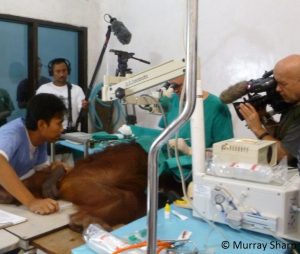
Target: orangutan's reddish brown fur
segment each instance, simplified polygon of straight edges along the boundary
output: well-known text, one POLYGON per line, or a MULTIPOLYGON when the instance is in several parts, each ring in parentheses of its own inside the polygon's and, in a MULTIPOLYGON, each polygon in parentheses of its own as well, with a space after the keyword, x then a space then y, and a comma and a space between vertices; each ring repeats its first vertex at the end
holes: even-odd
MULTIPOLYGON (((59 184, 59 198, 65 200, 70 201, 78 206, 78 212, 71 216, 70 224, 74 230, 80 230, 92 223, 99 223, 108 230, 115 225, 127 223, 141 216, 145 213, 146 202, 145 201, 145 193, 147 177, 147 153, 137 144, 124 144, 108 148, 104 151, 90 156, 77 162, 73 170, 68 174, 63 177, 59 184)), ((39 172, 23 182, 37 196, 41 196, 42 183, 48 178, 49 173, 39 172)))
POLYGON ((145 193, 147 177, 147 155, 139 145, 135 144, 125 145, 126 144, 106 149, 105 151, 91 156, 84 160, 78 161, 74 170, 69 173, 61 182, 60 187, 60 198, 70 201, 79 206, 79 211, 71 217, 72 224, 86 226, 92 222, 97 222, 104 226, 112 226, 129 222, 144 214, 145 210, 145 193))

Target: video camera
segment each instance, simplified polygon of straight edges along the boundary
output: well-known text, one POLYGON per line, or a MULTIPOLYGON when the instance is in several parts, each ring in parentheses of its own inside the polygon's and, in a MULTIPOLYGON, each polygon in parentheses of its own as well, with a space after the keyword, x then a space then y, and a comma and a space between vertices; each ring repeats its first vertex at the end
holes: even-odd
POLYGON ((291 105, 290 103, 286 103, 281 96, 276 90, 277 83, 273 76, 273 70, 267 72, 266 71, 262 77, 254 80, 253 79, 247 82, 246 92, 247 98, 243 98, 243 101, 233 103, 235 109, 238 116, 241 120, 245 120, 239 111, 239 107, 241 103, 249 103, 258 110, 264 108, 269 104, 276 113, 280 113, 289 108, 291 105), (266 93, 263 95, 259 93, 266 93))

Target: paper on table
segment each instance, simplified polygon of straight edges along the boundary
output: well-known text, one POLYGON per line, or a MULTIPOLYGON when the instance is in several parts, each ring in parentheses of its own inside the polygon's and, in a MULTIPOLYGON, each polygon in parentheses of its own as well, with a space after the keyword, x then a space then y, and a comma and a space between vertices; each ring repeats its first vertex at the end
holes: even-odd
POLYGON ((58 200, 59 208, 60 211, 71 207, 73 206, 73 203, 72 203, 68 201, 62 200, 58 200))
POLYGON ((27 218, 17 215, 16 215, 12 213, 1 210, 0 211, 0 228, 4 228, 17 224, 24 222, 28 219, 27 218))

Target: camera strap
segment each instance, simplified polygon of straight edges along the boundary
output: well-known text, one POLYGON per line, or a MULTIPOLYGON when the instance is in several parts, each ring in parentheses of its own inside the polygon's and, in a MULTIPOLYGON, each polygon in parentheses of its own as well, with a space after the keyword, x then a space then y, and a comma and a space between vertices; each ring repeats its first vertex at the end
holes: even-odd
POLYGON ((71 84, 67 84, 68 90, 68 121, 67 128, 72 128, 73 124, 72 113, 72 108, 71 93, 72 86, 71 84))

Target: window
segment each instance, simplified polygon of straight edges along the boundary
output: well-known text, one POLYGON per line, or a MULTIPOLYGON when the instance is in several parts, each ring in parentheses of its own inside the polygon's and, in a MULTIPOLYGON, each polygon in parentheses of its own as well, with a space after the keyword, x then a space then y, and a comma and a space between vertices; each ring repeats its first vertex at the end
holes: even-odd
POLYGON ((0 53, 1 57, 0 66, 0 113, 0 121, 1 125, 5 123, 7 119, 8 120, 16 118, 24 115, 24 110, 18 108, 16 101, 16 94, 18 83, 22 80, 28 77, 28 53, 27 55, 28 47, 28 42, 27 25, 3 21, 0 20, 0 53))
MULTIPOLYGON (((70 82, 77 84, 85 90, 87 83, 87 28, 74 26, 58 23, 0 14, 0 52, 1 56, 0 67, 0 124, 18 117, 25 115, 25 104, 19 103, 17 97, 28 98, 32 97, 38 87, 42 83, 49 82, 48 62, 54 58, 60 57, 68 59, 71 64, 70 82)), ((87 121, 82 122, 83 130, 87 130, 87 121)))

